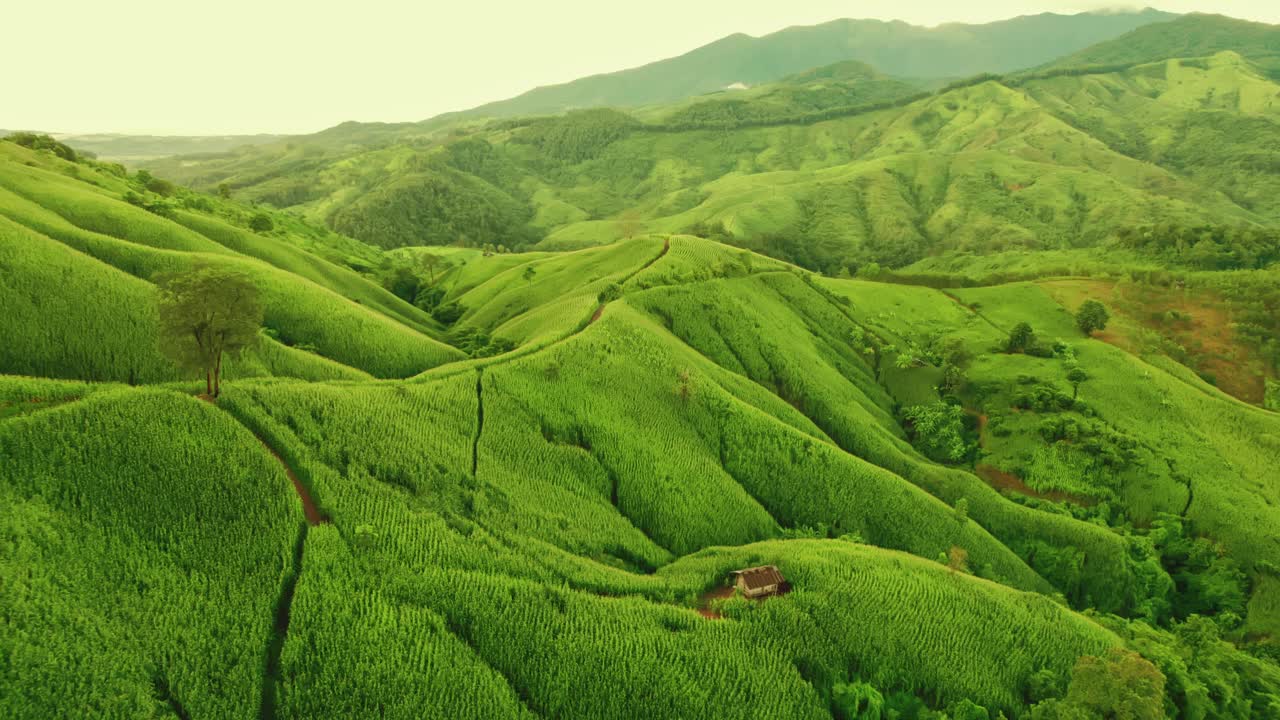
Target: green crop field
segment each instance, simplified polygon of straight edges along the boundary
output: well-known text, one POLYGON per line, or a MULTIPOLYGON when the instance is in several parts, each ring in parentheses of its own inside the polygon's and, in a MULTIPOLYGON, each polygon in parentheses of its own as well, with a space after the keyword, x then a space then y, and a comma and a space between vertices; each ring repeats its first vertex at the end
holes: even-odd
POLYGON ((688 58, 563 86, 426 123, 358 124, 224 150, 236 138, 65 138, 17 132, 0 145, 0 718, 812 718, 816 720, 1130 720, 1280 717, 1280 205, 1276 204, 1280 95, 1275 27, 1217 17, 1149 12, 1027 17, 991 26, 828 25, 733 41, 702 57, 738 58, 736 47, 784 48, 833 63, 805 70, 771 56, 753 59, 751 88, 656 82, 688 58), (921 51, 912 59, 885 45, 877 57, 906 69, 958 53, 999 74, 957 79, 892 73, 820 44, 835 33, 874 48, 893 36, 921 51), (125 169, 84 149, 189 147, 216 150, 125 169), (597 98, 634 97, 633 107, 600 107, 597 98), (1015 28, 1045 47, 1009 41, 1015 28))

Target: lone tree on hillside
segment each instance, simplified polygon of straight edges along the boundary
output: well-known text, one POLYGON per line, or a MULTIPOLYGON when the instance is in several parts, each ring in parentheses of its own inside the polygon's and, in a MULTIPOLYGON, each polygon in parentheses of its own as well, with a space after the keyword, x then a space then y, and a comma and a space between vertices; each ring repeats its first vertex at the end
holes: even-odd
POLYGON ((1022 352, 1035 343, 1035 335, 1031 326, 1027 322, 1022 322, 1015 325, 1010 334, 1006 348, 1008 352, 1013 353, 1022 352))
POLYGON ((418 263, 420 268, 427 271, 430 284, 434 285, 436 281, 436 273, 448 270, 453 264, 442 256, 429 252, 425 252, 418 255, 418 263))
POLYGON ((536 270, 531 266, 527 266, 522 275, 527 284, 531 284, 532 281, 536 275, 536 270))
POLYGON ((1104 305, 1096 300, 1091 299, 1086 301, 1081 305, 1076 314, 1076 323, 1078 327, 1086 336, 1090 336, 1096 331, 1105 329, 1109 318, 1109 313, 1104 305))
POLYGON ((185 369, 203 371, 206 381, 206 394, 216 398, 220 393, 222 359, 225 354, 236 355, 256 342, 263 319, 263 305, 257 288, 246 274, 235 270, 210 266, 201 266, 190 270, 166 274, 159 279, 161 293, 159 302, 160 338, 163 352, 185 369))
POLYGON ((1090 379, 1089 374, 1080 367, 1073 367, 1067 374, 1066 378, 1073 388, 1073 400, 1078 398, 1079 386, 1090 379))

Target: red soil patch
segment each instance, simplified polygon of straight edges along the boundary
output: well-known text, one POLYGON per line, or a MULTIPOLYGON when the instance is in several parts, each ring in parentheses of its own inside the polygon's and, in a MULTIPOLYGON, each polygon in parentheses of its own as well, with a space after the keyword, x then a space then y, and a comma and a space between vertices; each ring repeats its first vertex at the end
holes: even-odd
POLYGON ((1224 392, 1251 404, 1260 405, 1264 399, 1265 385, 1262 362, 1253 355, 1253 351, 1235 338, 1229 306, 1221 298, 1203 290, 1191 292, 1182 289, 1140 285, 1124 285, 1102 280, 1061 280, 1040 283, 1052 296, 1072 312, 1086 299, 1092 297, 1107 303, 1120 322, 1113 321, 1107 330, 1095 333, 1094 338, 1138 355, 1143 347, 1137 330, 1152 330, 1184 348, 1187 353, 1187 363, 1193 370, 1213 376, 1215 385, 1224 392), (1175 311, 1184 319, 1167 322, 1163 317, 1170 311, 1175 311))
POLYGON ((1089 506, 1094 504, 1094 500, 1059 491, 1040 492, 1032 488, 1016 476, 986 464, 980 464, 975 467, 976 474, 994 488, 1000 491, 1008 491, 1029 497, 1048 500, 1055 502, 1069 502, 1083 506, 1089 506))
POLYGON ((712 602, 716 600, 724 600, 733 597, 735 589, 732 585, 715 589, 705 594, 700 597, 697 612, 703 617, 709 619, 721 619, 722 617, 718 611, 710 609, 712 602))
POLYGON ((606 306, 606 304, 602 303, 598 307, 593 314, 590 319, 589 324, 591 324, 598 320, 601 317, 606 306))

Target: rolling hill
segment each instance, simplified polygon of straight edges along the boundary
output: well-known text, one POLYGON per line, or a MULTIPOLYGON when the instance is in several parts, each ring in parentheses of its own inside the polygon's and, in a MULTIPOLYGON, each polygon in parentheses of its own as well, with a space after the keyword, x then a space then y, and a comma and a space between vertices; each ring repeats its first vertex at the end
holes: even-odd
MULTIPOLYGON (((0 141, 0 618, 0 717, 319 718, 892 718, 930 720, 1280 717, 1280 175, 1280 87, 1268 61, 1272 28, 1208 15, 1173 20, 1147 13, 1037 17, 980 27, 835 24, 712 45, 721 70, 779 73, 744 89, 697 95, 661 78, 679 63, 625 76, 671 94, 644 107, 412 124, 343 125, 312 136, 154 162, 141 172, 85 156, 53 138, 24 134, 0 141), (219 396, 163 353, 159 296, 163 277, 207 267, 237 271, 256 288, 264 309, 255 344, 231 361, 219 396), (911 46, 920 62, 989 62, 997 49, 1006 70, 938 86, 900 79, 911 46), (1062 46, 1143 22, 1131 35, 1052 64, 1029 42, 1057 26, 1062 46), (905 46, 872 61, 812 55, 873 32, 905 46), (736 570, 772 566, 784 582, 760 599, 735 589, 736 570), (1080 318, 1099 302, 1104 321, 1089 327, 1080 318), (781 71, 787 47, 807 66, 781 71), (736 46, 754 46, 755 64, 742 65, 736 46)), ((524 98, 531 104, 613 91, 615 77, 524 98)))
MULTIPOLYGON (((322 717, 370 714, 416 718, 428 702, 444 717, 654 717, 691 717, 712 704, 726 717, 845 717, 868 707, 902 713, 1023 712, 1081 702, 1080 657, 1155 664, 1168 707, 1243 717, 1280 696, 1280 669, 1266 659, 1280 625, 1275 482, 1280 416, 1232 399, 1162 353, 1133 353, 1112 337, 1084 338, 1070 318, 1082 291, 1052 280, 945 290, 820 277, 778 260, 690 235, 651 234, 569 252, 490 253, 462 248, 406 248, 390 256, 447 258, 429 281, 457 311, 446 326, 303 247, 302 229, 256 233, 239 226, 244 207, 182 190, 125 200, 146 187, 101 165, 0 143, 0 277, 8 342, 0 359, 0 481, 5 623, 0 648, 20 648, 0 678, 0 713, 13 718, 65 707, 105 715, 322 717), (153 272, 198 261, 243 267, 265 293, 268 330, 213 404, 191 397, 200 389, 155 354, 153 272), (776 564, 791 591, 762 602, 723 597, 729 570, 776 564), (1010 332, 1021 321, 1035 326, 1035 347, 1008 352, 1010 332)), ((1082 292, 1122 307, 1094 286, 1082 292)))

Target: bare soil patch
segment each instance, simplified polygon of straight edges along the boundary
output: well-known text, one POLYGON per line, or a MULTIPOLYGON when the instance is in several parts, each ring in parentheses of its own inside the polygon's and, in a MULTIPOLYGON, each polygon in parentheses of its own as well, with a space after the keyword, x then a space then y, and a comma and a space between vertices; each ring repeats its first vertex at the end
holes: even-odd
POLYGON ((976 474, 994 488, 1001 491, 1007 491, 1033 498, 1049 500, 1055 502, 1069 502, 1083 506, 1093 505, 1095 500, 1060 491, 1052 491, 1044 492, 1038 491, 1026 484, 1023 480, 1012 474, 986 464, 978 464, 975 469, 976 474))
POLYGON ((1150 343, 1143 338, 1144 331, 1151 331, 1166 339, 1173 359, 1186 365, 1226 393, 1251 404, 1261 405, 1265 390, 1263 365, 1250 348, 1236 339, 1230 307, 1224 300, 1202 290, 1193 292, 1179 288, 1117 283, 1113 281, 1092 279, 1044 281, 1040 285, 1056 300, 1072 312, 1086 299, 1094 298, 1106 303, 1116 317, 1106 330, 1094 334, 1095 338, 1135 354, 1143 352, 1150 343))

